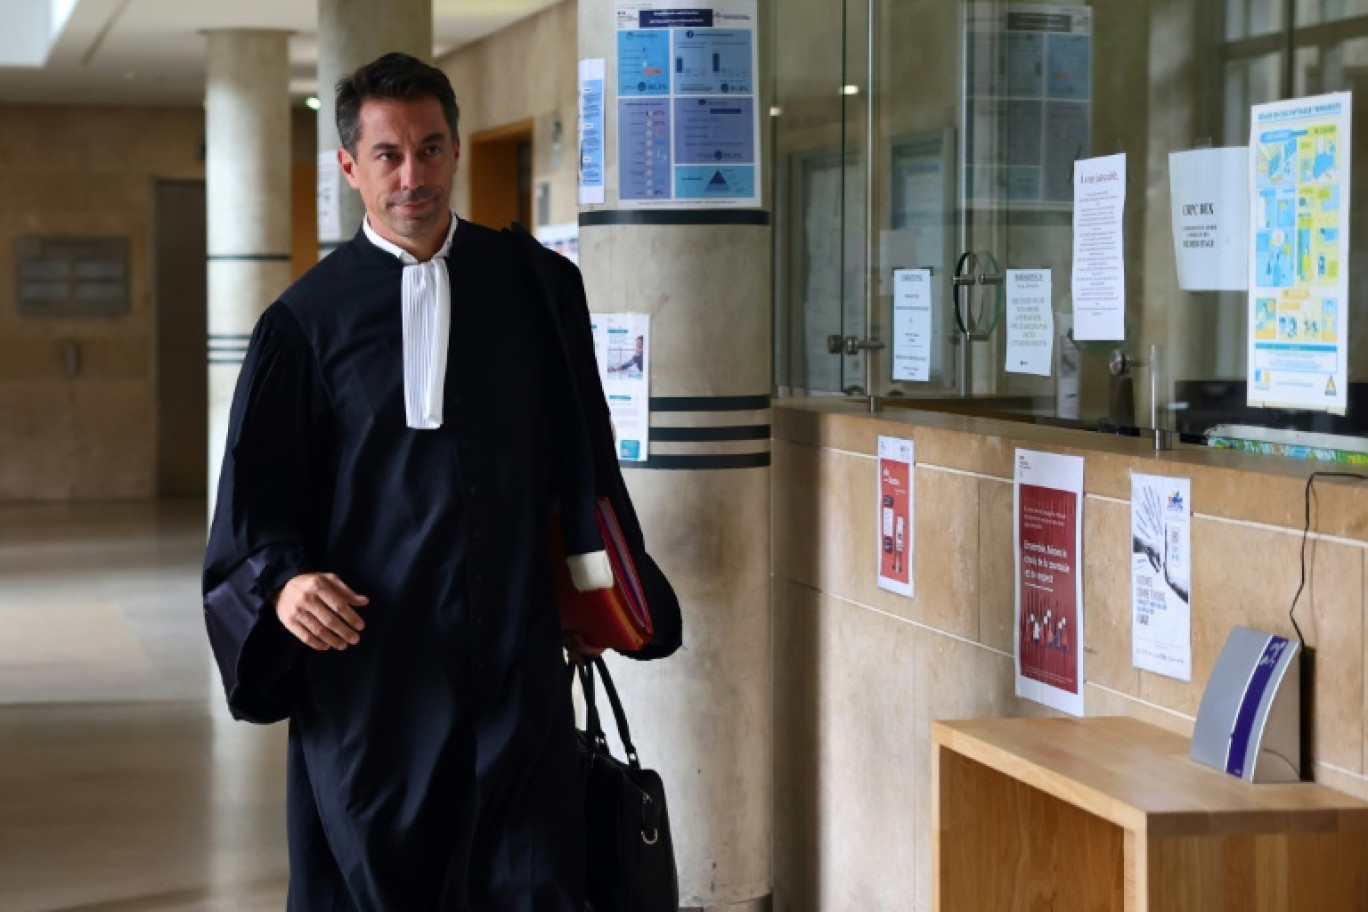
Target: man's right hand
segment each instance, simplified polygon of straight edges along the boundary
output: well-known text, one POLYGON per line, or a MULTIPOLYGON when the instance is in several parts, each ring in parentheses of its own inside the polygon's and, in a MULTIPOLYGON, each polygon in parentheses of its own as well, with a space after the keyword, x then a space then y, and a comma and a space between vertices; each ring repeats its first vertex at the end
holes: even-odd
POLYGON ((286 629, 311 648, 320 651, 332 649, 342 650, 359 642, 359 634, 365 623, 353 608, 368 605, 368 598, 355 592, 333 573, 307 573, 292 578, 281 590, 276 601, 276 613, 286 629))

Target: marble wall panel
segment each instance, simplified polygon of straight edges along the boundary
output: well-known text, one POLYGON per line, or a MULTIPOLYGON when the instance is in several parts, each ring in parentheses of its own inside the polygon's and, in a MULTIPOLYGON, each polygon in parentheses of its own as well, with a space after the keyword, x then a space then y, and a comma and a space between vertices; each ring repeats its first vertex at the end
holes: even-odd
POLYGON ((1134 696, 1139 691, 1139 673, 1132 666, 1130 540, 1130 510, 1128 505, 1088 496, 1083 507, 1084 537, 1083 555, 1084 613, 1084 679, 1134 696))

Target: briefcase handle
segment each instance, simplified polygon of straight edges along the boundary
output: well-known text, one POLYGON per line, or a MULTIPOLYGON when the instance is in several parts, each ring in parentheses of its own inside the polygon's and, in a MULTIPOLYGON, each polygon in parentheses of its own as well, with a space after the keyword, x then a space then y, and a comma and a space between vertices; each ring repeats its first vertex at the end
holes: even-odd
POLYGON ((607 745, 596 703, 594 680, 596 670, 606 692, 614 715, 619 735, 627 755, 628 762, 635 770, 640 768, 639 758, 631 738, 630 731, 623 706, 603 658, 599 656, 591 664, 578 664, 577 669, 586 704, 587 734, 596 746, 607 753, 607 745))

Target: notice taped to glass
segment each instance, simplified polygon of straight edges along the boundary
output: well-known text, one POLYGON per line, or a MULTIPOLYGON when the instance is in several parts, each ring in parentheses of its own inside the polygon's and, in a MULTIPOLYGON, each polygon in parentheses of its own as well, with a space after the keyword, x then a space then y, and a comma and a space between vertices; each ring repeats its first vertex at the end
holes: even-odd
POLYGON ((704 5, 692 5, 666 0, 617 0, 618 191, 621 208, 706 208, 759 206, 761 178, 756 0, 720 0, 704 5))
POLYGON ((1347 349, 1349 337, 1349 218, 1351 163, 1351 93, 1337 93, 1252 106, 1249 158, 1250 230, 1247 400, 1250 406, 1324 410, 1343 415, 1347 405, 1347 349))
POLYGON ((1082 564, 1082 538, 1083 458, 1017 449, 1015 455, 1014 494, 1015 591, 1016 621, 1014 628, 1016 663, 1016 695, 1077 716, 1084 715, 1082 654, 1084 650, 1082 564))
POLYGON ((1118 154, 1076 161, 1074 175, 1074 187, 1072 300, 1074 319, 1074 339, 1079 340, 1125 340, 1125 270, 1123 221, 1126 193, 1126 154, 1118 154))

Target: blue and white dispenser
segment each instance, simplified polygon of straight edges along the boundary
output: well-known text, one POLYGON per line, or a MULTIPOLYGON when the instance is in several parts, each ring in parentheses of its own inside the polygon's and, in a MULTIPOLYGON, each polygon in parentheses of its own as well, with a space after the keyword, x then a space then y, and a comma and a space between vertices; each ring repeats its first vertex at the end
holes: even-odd
POLYGON ((1207 684, 1197 718, 1190 751, 1191 759, 1252 783, 1293 782, 1301 779, 1300 677, 1301 647, 1297 641, 1243 627, 1235 627, 1222 650, 1207 684))

